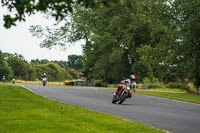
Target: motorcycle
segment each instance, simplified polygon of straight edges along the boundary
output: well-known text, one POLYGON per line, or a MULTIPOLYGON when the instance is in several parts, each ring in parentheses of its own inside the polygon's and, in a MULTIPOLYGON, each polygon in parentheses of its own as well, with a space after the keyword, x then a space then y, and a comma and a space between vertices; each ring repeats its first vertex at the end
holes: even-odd
POLYGON ((132 96, 131 89, 128 85, 128 81, 125 81, 124 85, 119 86, 116 92, 114 92, 112 100, 112 103, 115 104, 115 103, 122 104, 126 99, 131 97, 132 96))
POLYGON ((44 78, 43 76, 42 81, 43 86, 46 86, 47 82, 47 78, 45 76, 44 78))
POLYGON ((5 83, 6 79, 3 75, 2 82, 5 83))

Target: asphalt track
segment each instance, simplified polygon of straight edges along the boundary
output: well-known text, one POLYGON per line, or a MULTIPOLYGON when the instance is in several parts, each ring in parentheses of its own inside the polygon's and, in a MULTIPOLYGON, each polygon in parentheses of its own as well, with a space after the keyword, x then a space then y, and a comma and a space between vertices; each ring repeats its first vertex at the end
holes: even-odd
POLYGON ((101 90, 93 88, 65 87, 50 87, 48 86, 44 87, 42 86, 24 85, 25 88, 27 88, 37 94, 48 98, 68 104, 74 105, 105 113, 114 115, 122 118, 128 120, 139 122, 150 125, 157 128, 175 133, 200 133, 200 105, 166 99, 149 96, 141 95, 133 95, 133 98, 127 100, 121 105, 111 103, 112 95, 115 90, 101 90))

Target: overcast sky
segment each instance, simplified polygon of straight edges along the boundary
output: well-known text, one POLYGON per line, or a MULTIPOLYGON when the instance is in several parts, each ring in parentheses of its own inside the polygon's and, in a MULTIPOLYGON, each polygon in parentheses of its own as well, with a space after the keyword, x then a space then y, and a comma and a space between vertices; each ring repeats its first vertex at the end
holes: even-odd
POLYGON ((3 15, 8 11, 0 6, 0 49, 2 52, 6 52, 14 54, 15 53, 22 54, 28 62, 29 60, 38 58, 39 59, 58 60, 62 60, 67 61, 67 56, 73 54, 81 55, 82 54, 82 50, 81 45, 83 42, 79 42, 64 51, 61 51, 58 47, 57 49, 55 48, 50 50, 45 48, 40 48, 39 44, 41 43, 41 40, 34 37, 32 37, 32 35, 29 31, 29 27, 32 25, 38 25, 36 24, 45 25, 49 25, 53 24, 53 22, 49 20, 47 20, 39 14, 29 17, 27 17, 26 22, 17 23, 17 26, 11 27, 11 29, 5 29, 3 26, 4 22, 3 21, 3 15))

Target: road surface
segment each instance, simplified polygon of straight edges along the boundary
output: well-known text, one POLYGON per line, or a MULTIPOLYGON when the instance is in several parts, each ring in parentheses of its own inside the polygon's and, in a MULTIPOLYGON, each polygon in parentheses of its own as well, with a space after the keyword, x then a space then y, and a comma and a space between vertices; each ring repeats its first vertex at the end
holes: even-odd
POLYGON ((68 104, 74 105, 86 108, 100 112, 102 112, 120 117, 124 119, 139 122, 150 125, 157 128, 175 133, 200 133, 200 105, 166 99, 149 96, 134 94, 132 98, 127 100, 121 105, 111 103, 112 95, 115 90, 103 90, 87 87, 81 88, 83 87, 52 87, 48 86, 44 87, 42 86, 28 85, 24 85, 25 88, 27 88, 37 94, 48 98, 68 104))

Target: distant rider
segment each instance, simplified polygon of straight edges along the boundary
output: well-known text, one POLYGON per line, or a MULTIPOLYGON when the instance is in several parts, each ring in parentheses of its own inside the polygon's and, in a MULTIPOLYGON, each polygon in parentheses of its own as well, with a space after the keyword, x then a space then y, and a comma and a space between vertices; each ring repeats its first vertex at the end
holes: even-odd
POLYGON ((13 78, 12 81, 13 84, 15 84, 15 78, 13 78))
POLYGON ((42 76, 42 79, 45 78, 47 79, 47 76, 45 72, 42 76))
POLYGON ((3 75, 2 80, 4 84, 6 79, 5 76, 5 75, 3 75))

